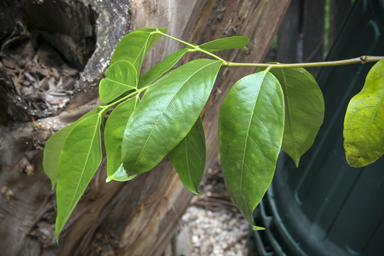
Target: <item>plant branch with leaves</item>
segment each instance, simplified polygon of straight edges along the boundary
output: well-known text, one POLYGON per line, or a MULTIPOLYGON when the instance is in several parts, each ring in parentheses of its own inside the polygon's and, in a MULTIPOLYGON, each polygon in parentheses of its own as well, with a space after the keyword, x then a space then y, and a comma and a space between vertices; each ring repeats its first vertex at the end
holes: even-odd
POLYGON ((43 167, 52 182, 52 189, 56 185, 57 205, 56 234, 57 238, 99 166, 102 159, 101 126, 107 113, 114 107, 105 124, 104 135, 104 144, 107 160, 107 181, 128 181, 140 174, 152 170, 167 154, 183 183, 194 194, 200 194, 198 187, 204 175, 206 156, 206 145, 201 113, 209 97, 221 67, 242 66, 260 67, 256 73, 245 76, 235 83, 224 100, 220 113, 218 134, 222 168, 225 184, 232 200, 255 230, 264 228, 253 226, 252 213, 270 186, 274 173, 278 156, 281 149, 291 156, 297 167, 301 157, 312 145, 323 121, 324 113, 324 102, 322 93, 315 80, 303 67, 339 65, 379 61, 370 71, 362 91, 351 100, 346 114, 344 131, 346 158, 351 166, 360 167, 371 163, 384 154, 384 100, 384 62, 381 57, 368 56, 347 60, 328 62, 292 64, 268 63, 233 63, 222 59, 212 52, 237 48, 245 49, 249 39, 241 36, 223 38, 200 45, 191 44, 166 34, 167 28, 159 29, 142 28, 127 34, 117 45, 106 73, 99 86, 100 100, 104 103, 88 113, 72 124, 55 133, 47 142, 44 151, 43 167), (173 53, 140 77, 140 72, 144 56, 153 45, 162 35, 185 44, 186 48, 173 53), (193 60, 177 68, 171 69, 187 52, 202 52, 213 58, 193 60))

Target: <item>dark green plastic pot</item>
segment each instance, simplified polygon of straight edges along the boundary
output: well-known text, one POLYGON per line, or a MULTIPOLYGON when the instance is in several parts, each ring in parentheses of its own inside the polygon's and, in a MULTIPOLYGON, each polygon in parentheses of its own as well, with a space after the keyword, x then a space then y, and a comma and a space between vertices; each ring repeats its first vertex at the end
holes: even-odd
MULTIPOLYGON (((367 73, 373 64, 356 65, 322 68, 318 75, 317 80, 324 93, 326 113, 323 125, 312 148, 302 157, 299 168, 295 167, 293 161, 285 154, 281 153, 273 183, 262 203, 256 221, 258 225, 264 225, 268 230, 255 232, 258 255, 271 255, 350 256, 354 255, 375 256, 384 255, 384 157, 364 168, 350 168, 345 159, 343 144, 343 126, 344 116, 350 99, 362 89, 367 73)), ((346 59, 366 55, 384 55, 384 0, 356 0, 327 57, 328 60, 346 59)))

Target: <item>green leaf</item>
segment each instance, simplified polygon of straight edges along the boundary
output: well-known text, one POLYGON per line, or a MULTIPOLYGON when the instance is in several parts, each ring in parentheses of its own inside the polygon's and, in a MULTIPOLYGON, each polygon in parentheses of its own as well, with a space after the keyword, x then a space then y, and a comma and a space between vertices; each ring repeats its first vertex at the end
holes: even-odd
POLYGON ((344 122, 344 147, 346 154, 346 159, 350 166, 355 167, 364 167, 374 162, 384 154, 384 75, 384 60, 381 60, 372 67, 366 78, 365 84, 362 90, 352 98, 348 106, 344 122))
POLYGON ((244 45, 248 44, 249 40, 247 37, 241 36, 232 36, 234 37, 230 37, 218 39, 210 42, 205 43, 199 46, 199 48, 207 51, 212 52, 223 50, 239 48, 244 50, 248 50, 248 48, 244 45))
POLYGON ((161 160, 165 156, 186 136, 194 124, 208 99, 218 72, 221 66, 222 62, 208 59, 200 59, 190 62, 168 73, 149 87, 143 98, 130 118, 123 137, 122 152, 124 169, 127 170, 129 175, 138 174, 148 171, 157 165, 161 160))
POLYGON ((144 88, 146 86, 150 84, 156 80, 164 74, 174 66, 184 55, 189 50, 185 48, 178 51, 172 54, 167 56, 163 61, 152 68, 139 79, 138 89, 144 88))
POLYGON ((68 134, 78 122, 92 115, 96 114, 104 108, 100 106, 83 115, 80 119, 70 125, 65 127, 54 134, 48 139, 44 148, 43 167, 46 174, 50 179, 52 183, 52 191, 54 188, 56 183, 57 175, 57 169, 61 152, 68 134))
POLYGON ((86 118, 77 123, 69 133, 63 147, 59 162, 57 173, 57 207, 58 211, 56 221, 56 226, 55 230, 57 241, 60 233, 72 212, 85 190, 91 179, 101 163, 102 155, 100 132, 100 126, 102 119, 102 113, 99 113, 86 118))
MULTIPOLYGON (((299 164, 300 158, 312 145, 323 122, 324 116, 324 102, 323 95, 316 81, 310 73, 303 68, 272 68, 269 72, 273 74, 278 80, 282 88, 284 94, 285 112, 285 120, 284 133, 282 145, 282 149, 294 160, 297 168, 299 164)), ((264 68, 259 69, 264 71, 264 68)))
POLYGON ((153 45, 162 35, 158 32, 166 33, 167 28, 157 29, 147 28, 143 28, 134 31, 123 37, 117 45, 113 54, 111 61, 111 65, 117 61, 124 60, 130 62, 134 66, 137 76, 137 80, 140 73, 141 67, 143 59, 147 52, 153 45))
POLYGON ((112 180, 123 182, 131 180, 136 177, 136 175, 130 176, 129 177, 127 173, 124 169, 123 164, 121 164, 117 171, 110 176, 107 177, 106 182, 110 182, 112 180))
POLYGON ((180 179, 186 188, 187 188, 192 192, 198 195, 203 195, 198 191, 198 187, 203 177, 205 168, 206 158, 206 146, 204 130, 202 121, 200 115, 196 122, 185 138, 173 149, 168 154, 168 156, 176 170, 179 175, 180 179))
MULTIPOLYGON (((251 225, 253 224, 253 218, 252 214, 255 208, 262 198, 270 185, 274 174, 276 162, 281 146, 283 134, 284 120, 284 102, 283 93, 278 81, 272 74, 263 72, 249 75, 243 78, 236 83, 225 98, 220 112, 219 123, 219 142, 220 154, 224 179, 227 189, 233 202, 240 210, 251 225)), ((254 230, 260 228, 253 226, 254 230)))
POLYGON ((102 79, 99 86, 99 95, 102 102, 106 104, 113 101, 125 93, 136 88, 137 86, 137 75, 136 70, 130 62, 121 60, 122 61, 117 61, 112 64, 107 70, 105 74, 106 78, 102 79))
POLYGON ((124 102, 120 104, 113 110, 108 119, 106 123, 104 134, 104 141, 107 158, 107 173, 108 177, 113 176, 120 167, 122 163, 121 156, 121 149, 122 141, 125 129, 129 118, 136 107, 139 97, 133 97, 124 102))

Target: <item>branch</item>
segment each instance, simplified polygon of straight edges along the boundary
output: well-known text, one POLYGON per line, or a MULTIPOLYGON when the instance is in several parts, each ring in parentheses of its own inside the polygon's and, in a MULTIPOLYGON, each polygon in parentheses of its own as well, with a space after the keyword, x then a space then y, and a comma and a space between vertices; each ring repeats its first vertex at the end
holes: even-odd
POLYGON ((363 64, 369 62, 375 62, 379 61, 384 58, 384 56, 369 56, 363 55, 363 56, 355 58, 343 60, 333 61, 316 62, 308 63, 294 63, 284 64, 278 63, 274 64, 262 63, 242 63, 226 62, 223 66, 233 67, 237 67, 241 66, 246 67, 267 67, 276 68, 299 67, 308 67, 331 66, 345 65, 354 64, 363 64))

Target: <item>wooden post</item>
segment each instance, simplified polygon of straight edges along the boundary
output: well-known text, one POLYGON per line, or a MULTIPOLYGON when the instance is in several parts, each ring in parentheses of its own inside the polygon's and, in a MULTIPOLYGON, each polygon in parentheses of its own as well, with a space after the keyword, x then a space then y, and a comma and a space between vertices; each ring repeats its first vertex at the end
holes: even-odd
MULTIPOLYGON (((74 4, 88 7, 96 11, 97 47, 86 65, 80 82, 82 90, 60 116, 38 120, 33 128, 30 123, 18 123, 5 127, 0 126, 1 133, 0 142, 0 185, 13 192, 13 196, 9 200, 2 194, 0 198, 0 247, 4 255, 124 255, 160 255, 170 240, 178 223, 177 217, 181 217, 188 205, 192 195, 181 183, 169 160, 165 159, 155 168, 126 183, 110 182, 105 184, 106 174, 106 160, 104 160, 62 232, 59 245, 55 244, 54 230, 55 204, 54 193, 50 189, 51 185, 42 168, 42 150, 34 147, 35 139, 44 134, 53 123, 70 124, 86 109, 97 104, 97 82, 103 74, 117 41, 130 30, 146 27, 169 27, 168 33, 194 43, 200 43, 227 36, 238 35, 250 37, 249 51, 231 50, 218 54, 229 61, 246 62, 261 62, 291 0, 248 1, 244 0, 159 0, 141 1, 109 0, 107 1, 79 1, 74 4), (33 175, 28 176, 20 172, 21 163, 33 167, 33 175)), ((219 112, 223 99, 233 84, 244 75, 254 72, 255 68, 224 68, 220 73, 210 98, 202 114, 205 128, 207 145, 207 167, 218 161, 218 142, 217 129, 219 112)), ((147 70, 166 56, 182 47, 179 43, 162 37, 149 52, 145 60, 143 69, 147 70)), ((30 4, 36 8, 56 2, 48 0, 30 4)), ((59 6, 73 7, 73 3, 66 0, 58 0, 59 6)), ((192 54, 187 56, 186 61, 198 57, 192 54)), ((27 13, 29 18, 33 19, 34 15, 27 13)), ((55 32, 58 34, 66 32, 63 30, 55 32)))

